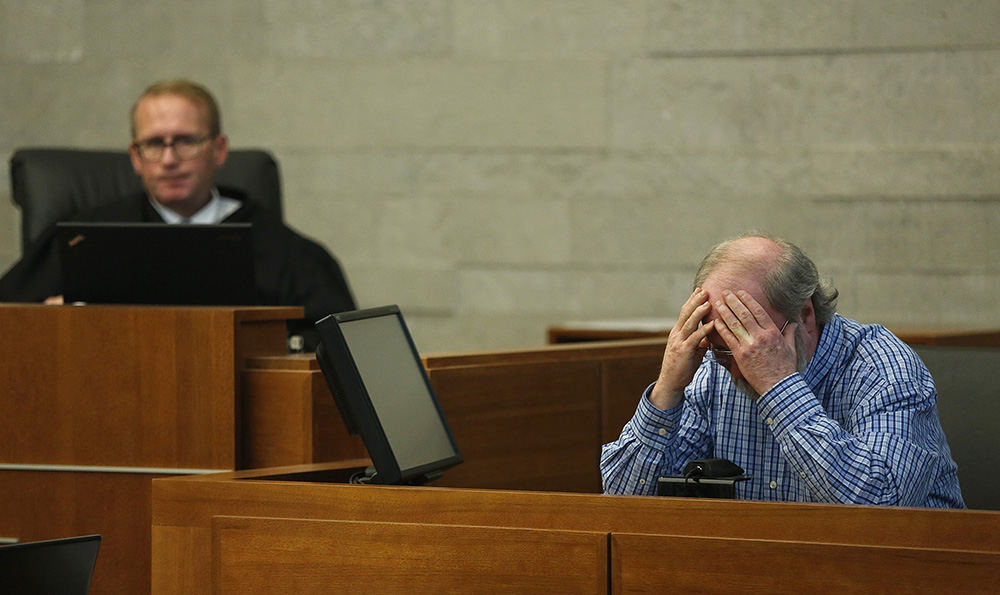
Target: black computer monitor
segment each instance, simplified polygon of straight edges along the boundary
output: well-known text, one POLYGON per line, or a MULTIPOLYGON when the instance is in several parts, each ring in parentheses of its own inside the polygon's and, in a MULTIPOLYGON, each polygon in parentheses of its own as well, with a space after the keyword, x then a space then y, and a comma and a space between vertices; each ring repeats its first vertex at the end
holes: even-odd
POLYGON ((462 462, 462 457, 447 424, 399 307, 392 305, 330 315, 315 323, 321 340, 315 354, 349 432, 360 435, 371 457, 374 469, 362 481, 380 484, 421 484, 439 477, 445 469, 462 462))
POLYGON ((101 542, 101 535, 84 536, 19 543, 0 546, 0 593, 19 593, 23 594, 46 593, 55 593, 71 595, 84 595, 88 593, 101 542))

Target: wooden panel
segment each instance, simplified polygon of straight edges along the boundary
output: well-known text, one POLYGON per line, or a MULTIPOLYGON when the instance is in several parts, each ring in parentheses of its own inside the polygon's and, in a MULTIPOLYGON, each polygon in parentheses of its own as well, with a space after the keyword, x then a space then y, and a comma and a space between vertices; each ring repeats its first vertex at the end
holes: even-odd
POLYGON ((960 551, 928 548, 884 547, 780 541, 685 537, 662 535, 636 535, 613 533, 612 538, 612 593, 722 592, 837 593, 945 593, 990 592, 1000 571, 1000 554, 994 552, 960 551))
POLYGON ((617 439, 623 427, 633 416, 644 391, 658 376, 663 357, 662 348, 648 355, 632 358, 607 360, 602 366, 602 426, 599 441, 603 444, 617 439))
POLYGON ((624 328, 618 329, 590 328, 555 325, 551 326, 547 329, 547 343, 552 344, 566 344, 583 342, 640 339, 659 337, 666 337, 670 330, 665 321, 661 330, 641 330, 624 328))
POLYGON ((263 343, 274 340, 274 330, 283 330, 285 309, 238 312, 231 308, 89 307, 0 305, 0 326, 5 334, 0 342, 0 386, 4 396, 0 401, 0 462, 23 464, 27 463, 230 469, 236 467, 236 407, 238 353, 258 353, 285 349, 283 339, 267 348, 263 343))
MULTIPOLYGON (((186 477, 154 480, 153 525, 208 526, 211 517, 220 514, 243 514, 261 516, 482 525, 504 524, 523 527, 568 530, 592 530, 769 539, 1000 551, 1000 513, 992 511, 945 510, 724 500, 614 496, 545 492, 368 486, 253 480, 286 472, 282 468, 198 477, 186 477)), ((332 464, 295 467, 297 471, 332 469, 332 464)))
POLYGON ((610 496, 566 493, 413 487, 364 486, 253 479, 302 472, 304 477, 337 469, 330 465, 248 471, 212 476, 158 479, 153 482, 153 534, 154 538, 153 593, 208 593, 207 574, 200 588, 175 589, 199 584, 190 573, 206 573, 203 560, 211 557, 212 545, 208 532, 214 516, 227 515, 312 519, 509 527, 571 531, 612 532, 919 548, 1000 553, 1000 513, 988 511, 914 509, 836 505, 610 496))
POLYGON ((903 341, 911 345, 930 345, 976 347, 991 347, 1000 346, 1000 329, 986 329, 915 327, 892 327, 890 330, 903 341))
POLYGON ((607 589, 607 535, 594 533, 482 527, 365 522, 220 517, 213 521, 213 580, 216 594, 369 592, 378 593, 486 593, 497 592, 604 593, 607 589))
POLYGON ((152 549, 155 555, 150 573, 151 577, 151 591, 141 591, 165 594, 181 594, 210 593, 212 565, 211 547, 212 537, 211 527, 158 526, 153 528, 151 535, 152 549), (184 561, 181 565, 161 562, 166 561, 184 561))
POLYGON ((258 468, 272 466, 283 459, 290 464, 317 462, 312 460, 312 384, 308 375, 268 370, 264 371, 248 370, 243 375, 244 384, 241 394, 243 433, 243 462, 246 468, 258 468))
POLYGON ((234 329, 238 363, 250 357, 262 357, 283 355, 287 353, 287 320, 303 318, 304 312, 303 307, 271 306, 229 308, 211 307, 204 308, 224 312, 228 310, 232 319, 230 326, 234 329))
POLYGON ((104 537, 94 577, 93 593, 144 593, 150 589, 150 474, 102 472, 111 467, 174 469, 231 469, 239 467, 239 369, 244 356, 278 355, 285 351, 285 319, 301 317, 302 308, 103 306, 58 306, 1 304, 0 317, 0 463, 21 469, 0 471, 0 536, 36 540, 99 532, 104 537))
POLYGON ((253 369, 263 369, 305 371, 320 370, 319 365, 314 353, 299 353, 295 354, 264 356, 256 356, 247 359, 247 367, 253 369))
POLYGON ((510 350, 478 352, 431 354, 424 358, 425 367, 429 369, 438 369, 450 367, 493 365, 510 365, 554 361, 567 361, 598 360, 644 356, 658 352, 662 355, 666 339, 654 339, 600 342, 592 342, 580 345, 562 345, 510 350))
POLYGON ((334 402, 323 375, 319 370, 313 370, 311 374, 312 432, 313 437, 312 462, 331 461, 344 461, 369 456, 360 436, 350 435, 334 402))
POLYGON ((91 594, 147 593, 150 588, 150 544, 149 540, 150 510, 150 483, 153 476, 132 474, 0 471, 0 492, 3 502, 0 508, 0 537, 32 541, 99 533, 103 538, 92 582, 91 594))
MULTIPOLYGON (((664 342, 649 340, 555 346, 494 352, 430 355, 424 363, 466 462, 448 472, 436 485, 585 492, 596 493, 602 490, 597 462, 608 424, 608 403, 630 402, 632 411, 642 389, 656 376, 664 342)), ((615 437, 624 423, 617 423, 615 437)))
MULTIPOLYGON (((612 320, 585 322, 575 324, 553 325, 547 329, 547 340, 549 344, 568 344, 585 342, 627 340, 660 337, 666 338, 674 322, 670 320, 663 320, 662 324, 646 320, 632 320, 624 319, 618 321, 612 320)), ((932 327, 916 327, 894 326, 889 329, 903 341, 911 345, 938 345, 976 347, 987 347, 1000 346, 1000 329, 992 328, 932 327)))
POLYGON ((596 440, 600 423, 600 365, 592 362, 549 362, 513 366, 491 365, 430 369, 429 376, 465 462, 449 470, 435 485, 472 485, 489 488, 531 487, 529 489, 593 492, 599 490, 600 482, 597 466, 599 447, 596 440))
MULTIPOLYGON (((243 416, 243 467, 248 468, 259 468, 290 464, 321 462, 357 458, 367 453, 359 437, 349 435, 319 370, 300 370, 268 367, 260 369, 247 369, 244 373, 244 386, 242 392, 243 416)), ((254 358, 249 364, 257 364, 263 358, 254 358)))

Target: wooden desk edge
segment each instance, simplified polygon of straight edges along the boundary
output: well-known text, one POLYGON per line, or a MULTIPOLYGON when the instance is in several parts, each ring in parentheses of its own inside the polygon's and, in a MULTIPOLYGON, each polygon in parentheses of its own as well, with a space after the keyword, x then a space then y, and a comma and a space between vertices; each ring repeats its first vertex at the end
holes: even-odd
MULTIPOLYGON (((538 499, 589 502, 593 504, 609 505, 614 502, 631 502, 638 506, 655 507, 666 501, 680 508, 702 509, 716 507, 745 509, 750 514, 756 511, 780 510, 790 512, 857 511, 863 513, 888 516, 907 515, 913 513, 935 516, 960 515, 967 517, 980 517, 983 521, 994 522, 1000 529, 1000 511, 965 509, 945 509, 910 507, 898 507, 829 503, 784 502, 644 496, 492 489, 469 487, 401 486, 369 485, 365 489, 396 491, 401 490, 444 492, 474 495, 504 496, 513 499, 538 499)), ((197 475, 153 478, 154 498, 157 487, 195 483, 223 483, 238 479, 242 485, 273 485, 278 480, 270 479, 276 476, 342 470, 366 466, 371 464, 369 459, 360 458, 327 463, 319 463, 234 471, 197 475)), ((295 481, 296 485, 305 485, 350 488, 350 485, 295 481)))

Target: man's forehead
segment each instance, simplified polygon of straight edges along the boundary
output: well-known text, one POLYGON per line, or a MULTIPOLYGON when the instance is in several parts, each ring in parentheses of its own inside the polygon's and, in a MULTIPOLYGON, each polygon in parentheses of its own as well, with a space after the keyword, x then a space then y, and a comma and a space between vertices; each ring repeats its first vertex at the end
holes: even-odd
POLYGON ((736 292, 740 290, 746 291, 764 307, 768 309, 769 303, 763 290, 762 281, 757 273, 740 268, 726 267, 712 272, 706 277, 702 287, 708 294, 711 303, 724 298, 723 292, 728 291, 736 292))
POLYGON ((176 94, 159 94, 144 97, 137 104, 134 117, 134 125, 138 128, 142 126, 151 124, 150 120, 175 123, 182 122, 195 125, 201 128, 208 128, 208 116, 206 107, 184 96, 176 94))
POLYGON ((702 286, 713 298, 722 297, 721 292, 725 290, 736 291, 740 289, 753 293, 761 288, 760 274, 742 267, 728 266, 720 266, 717 270, 713 271, 706 276, 702 286))

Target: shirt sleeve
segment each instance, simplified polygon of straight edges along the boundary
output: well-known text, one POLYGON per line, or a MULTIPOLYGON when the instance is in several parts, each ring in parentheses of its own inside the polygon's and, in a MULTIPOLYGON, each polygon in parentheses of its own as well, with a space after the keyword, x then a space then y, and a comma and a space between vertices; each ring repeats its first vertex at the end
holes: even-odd
POLYGON ((938 436, 934 434, 936 415, 933 396, 920 383, 906 380, 890 381, 873 369, 866 374, 857 374, 844 388, 845 394, 840 397, 851 399, 855 404, 843 425, 828 416, 800 374, 790 375, 758 399, 760 417, 772 431, 784 458, 797 473, 815 501, 879 505, 922 506, 926 500, 933 481, 939 472, 939 457, 935 450, 938 436))
POLYGON ((685 400, 667 411, 658 410, 648 399, 654 385, 650 385, 643 394, 633 417, 624 427, 619 439, 603 446, 600 465, 604 492, 608 494, 651 495, 656 494, 658 477, 678 474, 684 463, 707 452, 710 439, 707 421, 699 417, 690 403, 690 393, 686 389, 685 400))

